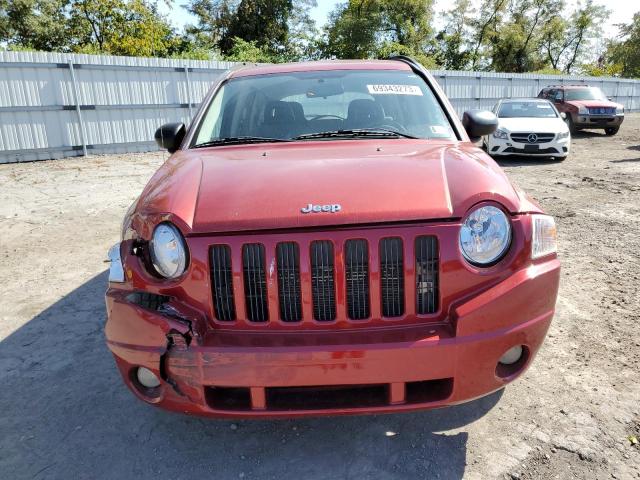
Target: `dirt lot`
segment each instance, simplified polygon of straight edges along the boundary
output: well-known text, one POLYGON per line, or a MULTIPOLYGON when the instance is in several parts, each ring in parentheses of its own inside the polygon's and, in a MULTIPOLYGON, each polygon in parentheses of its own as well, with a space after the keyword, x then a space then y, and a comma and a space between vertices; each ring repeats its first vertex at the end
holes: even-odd
POLYGON ((640 448, 628 439, 640 435, 640 217, 640 115, 630 115, 616 138, 590 132, 576 136, 571 156, 563 163, 514 160, 501 162, 512 179, 537 199, 558 220, 563 274, 557 313, 545 345, 529 373, 503 392, 461 407, 413 414, 301 420, 237 422, 203 420, 162 412, 137 401, 123 386, 103 339, 106 250, 118 239, 121 217, 164 156, 160 154, 114 156, 0 166, 0 385, 0 478, 184 478, 205 475, 212 478, 586 478, 640 478, 640 448))

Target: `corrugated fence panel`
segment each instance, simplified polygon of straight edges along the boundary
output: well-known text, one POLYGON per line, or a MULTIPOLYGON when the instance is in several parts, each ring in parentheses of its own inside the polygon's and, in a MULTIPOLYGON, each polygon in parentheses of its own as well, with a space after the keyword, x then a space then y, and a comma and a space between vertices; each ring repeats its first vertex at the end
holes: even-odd
MULTIPOLYGON (((152 136, 159 125, 169 122, 182 122, 188 124, 197 107, 218 77, 236 64, 228 62, 106 56, 36 52, 0 52, 0 163, 58 158, 95 153, 120 153, 157 150, 152 136)), ((606 94, 625 106, 628 111, 640 111, 640 81, 623 79, 459 71, 433 71, 435 78, 443 88, 458 114, 470 109, 491 109, 500 98, 536 97, 541 88, 551 84, 583 83, 599 86, 606 94)))

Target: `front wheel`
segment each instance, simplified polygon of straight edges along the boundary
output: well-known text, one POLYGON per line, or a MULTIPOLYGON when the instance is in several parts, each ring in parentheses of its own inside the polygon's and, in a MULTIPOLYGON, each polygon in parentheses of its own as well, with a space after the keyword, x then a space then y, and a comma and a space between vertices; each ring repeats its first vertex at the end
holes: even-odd
POLYGON ((618 133, 619 129, 619 127, 606 127, 605 130, 606 135, 611 136, 612 136, 618 133))
POLYGON ((559 162, 561 162, 565 160, 566 160, 567 156, 558 156, 554 157, 555 160, 559 162))

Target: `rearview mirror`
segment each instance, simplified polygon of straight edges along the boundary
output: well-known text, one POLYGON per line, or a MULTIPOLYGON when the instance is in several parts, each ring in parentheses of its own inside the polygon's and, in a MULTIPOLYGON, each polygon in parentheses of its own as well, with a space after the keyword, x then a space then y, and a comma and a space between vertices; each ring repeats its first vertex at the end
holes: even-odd
POLYGON ((157 129, 154 136, 157 144, 162 148, 168 150, 169 153, 173 153, 179 149, 186 132, 186 126, 182 123, 169 123, 163 125, 157 129))
POLYGON ((479 141, 482 136, 488 135, 494 132, 498 125, 498 118, 491 111, 478 110, 465 111, 462 119, 462 123, 471 141, 475 142, 479 141))

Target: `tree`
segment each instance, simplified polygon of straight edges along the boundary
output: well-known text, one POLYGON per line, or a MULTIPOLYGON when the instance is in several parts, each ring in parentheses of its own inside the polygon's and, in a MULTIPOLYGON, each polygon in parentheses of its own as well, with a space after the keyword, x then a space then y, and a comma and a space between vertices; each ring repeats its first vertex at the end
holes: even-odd
MULTIPOLYGON (((289 23, 294 15, 294 0, 191 0, 187 9, 198 18, 198 24, 189 28, 190 33, 200 32, 207 35, 211 46, 215 46, 224 55, 231 55, 236 39, 241 39, 250 44, 254 44, 272 56, 286 55, 289 44, 289 23)), ((303 22, 299 16, 293 19, 297 22, 303 22)), ((246 49, 247 45, 243 44, 240 49, 246 49)), ((305 5, 309 4, 309 0, 304 0, 305 5)))
POLYGON ((68 49, 68 36, 65 12, 70 0, 0 0, 0 42, 6 42, 9 46, 46 51, 64 51, 68 49))
POLYGON ((492 44, 497 34, 496 33, 502 22, 502 18, 508 6, 508 0, 482 0, 479 10, 480 16, 470 23, 474 31, 473 38, 473 45, 471 53, 471 67, 474 71, 483 66, 485 55, 483 55, 483 49, 492 44))
POLYGON ((444 29, 439 32, 436 37, 437 46, 436 51, 436 60, 439 65, 446 69, 457 70, 462 70, 467 68, 471 55, 469 43, 467 39, 470 37, 470 26, 472 19, 473 12, 471 0, 457 0, 452 8, 444 14, 444 19, 446 23, 444 29))
POLYGON ((568 58, 564 70, 567 73, 571 73, 573 68, 590 45, 591 41, 601 33, 601 25, 610 12, 604 7, 593 3, 593 0, 587 0, 583 7, 579 4, 571 19, 570 36, 574 39, 571 45, 568 54, 568 58))
POLYGON ((430 56, 433 41, 431 25, 433 0, 351 0, 340 5, 331 13, 325 33, 323 50, 324 56, 340 58, 384 58, 392 53, 411 55, 428 64, 434 63, 430 56))
POLYGON ((631 24, 618 25, 620 32, 619 38, 609 42, 607 46, 605 55, 606 67, 609 72, 618 73, 625 77, 636 78, 640 78, 640 13, 634 14, 631 24))
POLYGON ((142 0, 72 0, 72 11, 69 21, 70 29, 73 33, 72 38, 72 50, 77 52, 94 53, 106 53, 116 55, 139 56, 168 56, 172 51, 177 41, 172 29, 166 20, 158 12, 155 4, 150 4, 142 0))
POLYGON ((563 4, 561 0, 523 0, 511 4, 509 20, 494 34, 492 68, 497 71, 512 72, 524 72, 537 70, 545 66, 545 58, 540 54, 541 32, 544 25, 554 18, 560 15, 563 4))

